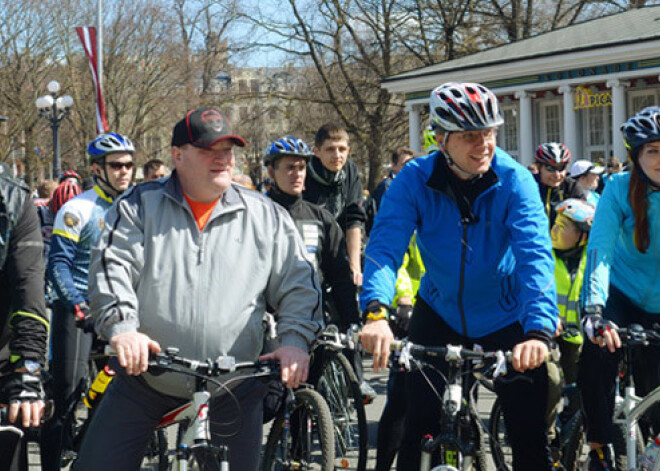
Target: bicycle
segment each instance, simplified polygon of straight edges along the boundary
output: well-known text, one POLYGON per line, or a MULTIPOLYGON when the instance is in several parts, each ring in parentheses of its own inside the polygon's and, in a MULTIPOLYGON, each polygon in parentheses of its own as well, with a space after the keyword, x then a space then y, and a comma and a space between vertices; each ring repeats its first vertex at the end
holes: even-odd
POLYGON ((312 389, 304 387, 296 390, 287 389, 284 409, 275 418, 269 433, 262 458, 262 469, 266 471, 287 470, 308 470, 333 471, 335 468, 333 459, 335 455, 332 418, 328 406, 321 395, 312 389))
POLYGON ((320 333, 312 347, 310 362, 310 381, 327 403, 331 412, 335 441, 335 468, 351 468, 357 471, 364 471, 366 467, 368 448, 368 434, 366 414, 359 382, 356 374, 348 359, 341 351, 347 348, 355 352, 358 328, 354 326, 345 334, 341 334, 336 326, 331 324, 320 333))
MULTIPOLYGON (((108 356, 105 351, 105 343, 98 343, 90 354, 88 365, 88 375, 81 379, 74 393, 75 400, 70 404, 65 417, 64 430, 71 430, 72 439, 70 450, 62 450, 61 468, 65 468, 76 460, 88 427, 91 422, 95 410, 103 396, 92 390, 92 386, 104 371, 108 374, 106 369, 101 366, 107 363, 108 356), (91 396, 95 399, 90 400, 91 396)), ((167 456, 167 437, 164 431, 157 431, 151 439, 145 452, 141 468, 142 470, 169 471, 169 464, 167 456)), ((114 372, 110 371, 110 377, 107 386, 114 376, 114 372)))
POLYGON ((484 427, 478 416, 475 397, 478 381, 464 381, 465 376, 472 375, 477 379, 488 378, 495 379, 507 373, 507 361, 511 354, 500 351, 488 352, 467 349, 461 346, 429 347, 414 344, 406 340, 392 342, 391 350, 400 352, 399 363, 409 372, 413 366, 419 370, 431 385, 430 381, 422 369, 426 366, 430 367, 441 375, 446 384, 443 397, 434 389, 435 394, 441 402, 440 431, 436 437, 426 437, 422 444, 421 471, 487 471, 487 465, 484 435, 484 427), (441 357, 447 361, 449 368, 447 376, 442 375, 436 368, 418 358, 441 357))
MULTIPOLYGON (((561 394, 560 409, 557 414, 556 427, 556 446, 551 446, 551 453, 554 468, 563 471, 579 471, 579 464, 575 453, 580 451, 585 442, 583 434, 577 434, 576 431, 583 429, 583 417, 579 405, 581 400, 578 387, 574 382, 563 386, 561 394), (570 404, 577 404, 575 411, 565 418, 560 412, 570 404)), ((511 450, 507 435, 500 398, 496 398, 492 405, 489 417, 489 440, 491 447, 493 460, 497 471, 511 471, 510 460, 511 450)), ((574 336, 577 330, 572 328, 568 328, 561 334, 569 337, 574 336)), ((494 388, 490 385, 489 389, 494 392, 494 388)), ((558 358, 554 361, 558 363, 558 358)))
MULTIPOLYGON (((637 397, 633 377, 633 368, 632 353, 634 349, 652 345, 660 345, 660 326, 654 325, 653 329, 645 329, 637 324, 631 324, 626 328, 617 328, 625 351, 616 390, 614 413, 614 420, 615 432, 612 447, 614 452, 616 469, 628 471, 636 471, 639 453, 643 452, 647 442, 660 432, 658 423, 648 416, 649 412, 660 405, 660 386, 643 397, 637 397), (623 383, 624 393, 622 396, 620 388, 623 383)), ((580 455, 581 442, 586 442, 584 427, 576 425, 575 429, 571 433, 571 448, 569 452, 577 459, 580 455)), ((656 464, 656 469, 660 468, 660 464, 656 464)))

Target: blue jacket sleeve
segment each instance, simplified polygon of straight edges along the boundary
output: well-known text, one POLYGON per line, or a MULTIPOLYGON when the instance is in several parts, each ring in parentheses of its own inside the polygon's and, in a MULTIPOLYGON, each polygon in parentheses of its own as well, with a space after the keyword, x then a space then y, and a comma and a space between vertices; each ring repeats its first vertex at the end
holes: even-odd
POLYGON ((54 234, 51 240, 51 246, 47 270, 47 276, 51 281, 60 301, 64 302, 67 306, 73 309, 74 305, 84 302, 85 300, 74 285, 72 274, 72 269, 77 247, 77 243, 72 239, 54 234))
POLYGON ((623 188, 618 184, 621 180, 611 182, 606 185, 596 210, 587 248, 587 262, 585 268, 581 299, 583 306, 606 305, 610 281, 610 268, 615 247, 622 231, 624 216, 624 210, 621 203, 621 197, 626 198, 627 194, 627 187, 623 188))
POLYGON ((556 305, 556 289, 554 277, 554 260, 552 254, 548 222, 539 194, 538 188, 530 174, 526 172, 517 172, 517 178, 512 180, 513 188, 510 196, 515 199, 508 204, 511 209, 506 221, 511 237, 511 245, 516 261, 516 271, 521 287, 521 297, 523 305, 519 319, 525 333, 535 330, 552 336, 556 330, 558 318, 558 309, 556 305))
POLYGON ((415 167, 411 166, 403 169, 393 181, 385 194, 375 220, 365 252, 365 262, 363 286, 360 298, 360 306, 363 312, 370 301, 377 300, 385 304, 391 304, 394 297, 397 272, 402 262, 417 223, 417 205, 413 187, 417 184, 416 180, 415 167))

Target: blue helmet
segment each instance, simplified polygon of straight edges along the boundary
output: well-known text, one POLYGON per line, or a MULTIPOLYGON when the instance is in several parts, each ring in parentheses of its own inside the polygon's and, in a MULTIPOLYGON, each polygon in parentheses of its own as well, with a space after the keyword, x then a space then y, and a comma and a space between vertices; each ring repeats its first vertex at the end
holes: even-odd
POLYGON ((126 152, 132 154, 135 152, 135 147, 129 138, 118 133, 109 132, 100 135, 90 142, 87 148, 87 152, 91 163, 93 163, 103 159, 106 155, 121 152, 126 152))
POLYGON ((625 144, 629 150, 633 159, 636 160, 640 149, 644 144, 656 141, 660 141, 660 107, 652 106, 643 109, 635 115, 628 119, 621 127, 625 144))
POLYGON ((591 204, 582 200, 574 198, 570 198, 558 203, 555 207, 555 209, 558 214, 562 214, 572 220, 583 232, 589 232, 591 228, 595 213, 595 207, 591 204))
POLYGON ((313 153, 307 144, 302 140, 290 135, 281 138, 268 144, 264 152, 264 165, 268 167, 274 164, 277 159, 286 156, 291 156, 303 158, 307 161, 310 159, 313 153))

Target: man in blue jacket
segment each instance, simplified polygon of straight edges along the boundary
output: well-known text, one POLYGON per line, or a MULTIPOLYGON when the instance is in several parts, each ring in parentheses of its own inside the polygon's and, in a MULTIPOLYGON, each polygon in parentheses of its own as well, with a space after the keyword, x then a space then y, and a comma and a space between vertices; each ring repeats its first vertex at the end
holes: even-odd
MULTIPOLYGON (((513 369, 534 381, 515 381, 497 385, 513 451, 514 471, 551 469, 544 416, 547 402, 547 372, 544 362, 551 337, 556 328, 558 312, 555 303, 554 269, 548 225, 537 187, 530 173, 495 145, 497 127, 503 123, 496 96, 482 85, 467 83, 447 83, 435 89, 430 97, 430 116, 441 150, 410 162, 399 174, 385 195, 366 250, 365 276, 360 305, 367 315, 362 337, 363 346, 374 355, 374 368, 386 367, 392 334, 387 322, 387 305, 392 302, 397 269, 415 229, 421 255, 426 265, 409 329, 410 341, 424 345, 459 344, 471 349, 477 343, 487 350, 500 349, 513 351, 513 369)), ((419 469, 420 444, 425 434, 438 434, 440 405, 421 373, 411 373, 407 379, 408 413, 403 442, 398 461, 398 470, 419 469)), ((437 374, 426 371, 438 390, 442 390, 444 384, 437 374)), ((436 367, 446 372, 446 362, 438 360, 436 367)))

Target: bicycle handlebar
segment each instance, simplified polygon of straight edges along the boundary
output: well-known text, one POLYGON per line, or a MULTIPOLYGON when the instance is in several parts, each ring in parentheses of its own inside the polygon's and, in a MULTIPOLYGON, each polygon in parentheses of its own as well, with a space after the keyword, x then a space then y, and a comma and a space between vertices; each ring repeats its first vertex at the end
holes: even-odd
POLYGON ((622 343, 628 346, 637 346, 660 345, 660 325, 654 324, 652 329, 644 329, 640 324, 631 324, 626 328, 616 328, 622 343))
MULTIPOLYGON (((278 371, 280 366, 278 360, 261 360, 246 362, 236 362, 234 356, 220 356, 214 360, 209 359, 202 361, 179 356, 179 349, 175 347, 166 347, 162 353, 155 353, 151 352, 148 367, 153 372, 161 372, 165 370, 183 374, 198 374, 209 377, 218 376, 235 372, 238 370, 249 369, 255 369, 260 371, 265 374, 274 374, 278 371), (173 368, 174 365, 182 367, 190 371, 187 372, 177 368, 173 368)), ((108 345, 105 349, 106 356, 116 356, 117 354, 113 348, 108 345)))

